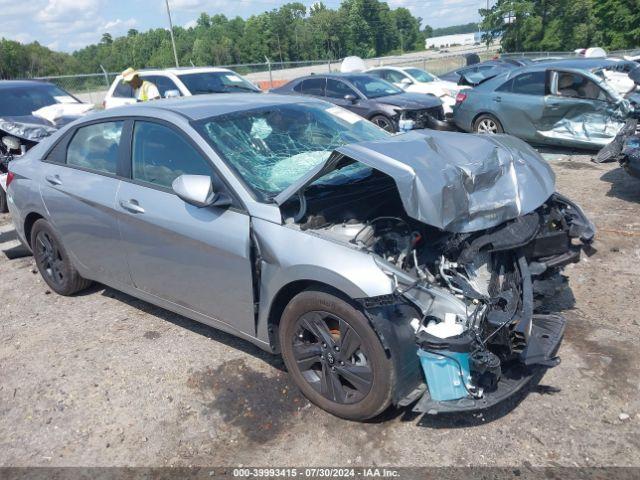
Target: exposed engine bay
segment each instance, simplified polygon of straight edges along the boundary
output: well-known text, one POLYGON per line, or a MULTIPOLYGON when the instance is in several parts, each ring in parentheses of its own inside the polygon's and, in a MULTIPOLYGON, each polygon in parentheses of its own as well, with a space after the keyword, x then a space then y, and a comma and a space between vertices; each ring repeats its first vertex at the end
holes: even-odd
MULTIPOLYGON (((460 387, 466 399, 482 399, 490 392, 500 392, 499 382, 512 367, 532 366, 551 367, 559 363, 552 345, 543 345, 546 340, 559 342, 564 330, 564 320, 554 325, 555 319, 536 315, 545 297, 553 295, 564 286, 565 280, 561 273, 563 267, 579 260, 582 249, 589 250, 594 234, 593 226, 577 206, 561 195, 553 194, 535 210, 490 228, 471 232, 449 232, 418 221, 406 215, 396 184, 385 174, 372 169, 370 175, 348 185, 310 186, 294 201, 289 201, 283 211, 286 223, 314 235, 320 235, 372 254, 396 284, 395 296, 413 305, 418 311, 412 325, 420 352, 438 359, 451 357, 454 373, 466 379, 460 387), (463 366, 455 355, 466 354, 463 366), (447 330, 449 335, 438 335, 447 330)), ((423 397, 421 411, 447 411, 446 407, 435 408, 437 397, 429 380, 430 396, 423 397)), ((505 378, 503 383, 511 388, 519 387, 505 378)))

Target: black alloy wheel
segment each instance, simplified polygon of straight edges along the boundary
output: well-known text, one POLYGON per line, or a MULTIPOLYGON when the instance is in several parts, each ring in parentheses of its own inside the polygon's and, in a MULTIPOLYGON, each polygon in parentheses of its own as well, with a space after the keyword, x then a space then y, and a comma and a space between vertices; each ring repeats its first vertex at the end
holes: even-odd
POLYGON ((66 276, 64 261, 60 250, 55 239, 45 230, 40 230, 35 237, 35 249, 34 253, 36 257, 36 261, 43 275, 48 282, 59 288, 63 288, 66 276))
POLYGON ((392 121, 384 115, 377 115, 371 118, 371 122, 383 129, 389 132, 394 133, 396 130, 394 126, 392 121))
POLYGON ((341 404, 351 404, 362 400, 372 390, 373 374, 363 342, 358 334, 348 323, 333 314, 322 311, 312 311, 301 316, 296 323, 296 335, 292 338, 293 354, 301 373, 304 378, 316 391, 329 400, 341 404))

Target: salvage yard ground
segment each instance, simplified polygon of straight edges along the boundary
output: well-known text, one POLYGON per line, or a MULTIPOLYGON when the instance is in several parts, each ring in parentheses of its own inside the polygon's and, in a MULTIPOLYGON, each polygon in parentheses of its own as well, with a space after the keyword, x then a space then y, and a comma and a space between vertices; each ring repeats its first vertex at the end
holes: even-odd
POLYGON ((96 286, 75 297, 65 298, 49 292, 30 257, 18 246, 8 215, 0 215, 0 314, 0 466, 221 465, 301 466, 308 465, 381 465, 404 466, 485 465, 640 466, 640 182, 626 175, 616 164, 594 165, 587 155, 545 153, 557 175, 558 190, 582 205, 597 227, 596 255, 566 269, 572 289, 555 298, 554 307, 566 309, 568 328, 560 353, 563 361, 526 394, 483 414, 416 418, 407 410, 392 409, 376 421, 364 424, 342 421, 310 405, 290 382, 280 360, 245 342, 105 287, 96 286))

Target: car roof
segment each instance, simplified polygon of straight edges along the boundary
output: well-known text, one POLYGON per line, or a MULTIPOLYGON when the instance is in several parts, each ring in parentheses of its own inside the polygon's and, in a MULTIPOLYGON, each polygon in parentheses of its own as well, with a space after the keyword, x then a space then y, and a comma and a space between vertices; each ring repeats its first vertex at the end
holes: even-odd
POLYGON ((369 74, 365 71, 366 72, 354 72, 344 73, 340 72, 332 73, 328 73, 314 74, 298 78, 292 81, 297 81, 315 78, 330 78, 341 79, 349 81, 357 79, 373 79, 378 80, 380 79, 369 74))
POLYGON ((165 113, 170 112, 178 114, 192 121, 196 121, 211 117, 258 108, 272 107, 280 105, 296 103, 317 103, 321 101, 315 98, 295 97, 267 93, 258 95, 254 93, 221 93, 158 100, 114 108, 95 114, 91 118, 105 118, 115 116, 135 116, 143 114, 147 115, 155 111, 161 119, 165 113))
MULTIPOLYGON (((172 68, 162 68, 158 69, 150 68, 140 69, 136 71, 141 74, 156 74, 154 75, 163 74, 173 74, 178 75, 191 74, 202 73, 225 72, 231 72, 231 70, 226 68, 218 67, 174 67, 172 68)), ((119 74, 118 77, 122 77, 119 74)))
POLYGON ((602 80, 588 70, 577 68, 572 68, 564 66, 564 64, 550 63, 548 64, 535 64, 516 68, 509 70, 502 71, 495 76, 488 79, 476 87, 475 88, 479 90, 483 90, 486 89, 491 90, 506 81, 523 73, 544 72, 551 69, 569 73, 573 73, 585 76, 598 83, 602 80))
POLYGON ((568 58, 570 59, 552 60, 535 62, 539 65, 554 66, 559 66, 565 68, 585 69, 590 70, 618 64, 621 60, 616 60, 604 58, 568 58))
POLYGON ((45 85, 54 85, 49 82, 42 81, 36 80, 0 80, 0 89, 8 88, 23 87, 33 87, 45 85))

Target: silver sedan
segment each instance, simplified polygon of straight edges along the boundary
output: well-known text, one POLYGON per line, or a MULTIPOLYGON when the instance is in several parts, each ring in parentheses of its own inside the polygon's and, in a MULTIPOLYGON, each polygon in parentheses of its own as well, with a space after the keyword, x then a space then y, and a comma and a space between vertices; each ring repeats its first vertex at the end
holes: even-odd
POLYGON ((444 132, 416 132, 393 136, 351 112, 319 100, 269 95, 226 95, 161 101, 100 112, 71 124, 11 164, 8 179, 8 205, 21 240, 32 250, 39 270, 52 291, 71 296, 95 281, 243 338, 268 351, 281 354, 294 381, 311 401, 337 416, 362 420, 378 415, 392 403, 432 412, 485 409, 518 391, 535 373, 558 363, 555 355, 565 327, 563 317, 536 313, 533 301, 557 287, 563 265, 577 261, 593 237, 593 227, 576 205, 555 192, 553 173, 543 159, 519 139, 444 132))

